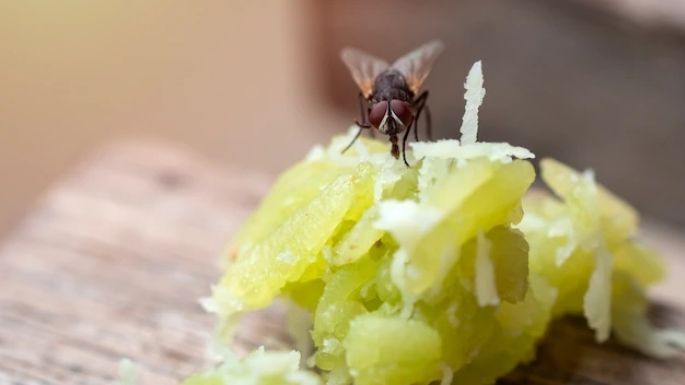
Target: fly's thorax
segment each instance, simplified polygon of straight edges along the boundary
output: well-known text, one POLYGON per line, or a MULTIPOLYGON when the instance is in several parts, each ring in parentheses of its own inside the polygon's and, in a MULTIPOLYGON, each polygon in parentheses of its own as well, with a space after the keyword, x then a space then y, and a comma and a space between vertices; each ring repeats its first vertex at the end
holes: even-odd
POLYGON ((413 99, 413 94, 409 88, 405 78, 400 72, 394 69, 390 68, 377 76, 375 80, 371 99, 377 102, 379 101, 400 100, 409 102, 413 99))

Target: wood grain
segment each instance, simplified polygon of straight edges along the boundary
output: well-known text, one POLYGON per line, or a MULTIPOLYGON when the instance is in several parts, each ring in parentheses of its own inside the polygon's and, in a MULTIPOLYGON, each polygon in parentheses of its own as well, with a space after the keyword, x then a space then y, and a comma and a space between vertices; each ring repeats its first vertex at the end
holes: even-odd
POLYGON ((144 367, 144 384, 174 384, 183 376, 201 367, 204 360, 206 341, 213 329, 213 319, 199 308, 198 298, 207 295, 219 272, 216 262, 226 240, 260 198, 269 181, 256 175, 214 170, 205 163, 177 151, 142 145, 128 144, 110 148, 88 160, 52 190, 4 243, 0 252, 0 384, 113 384, 120 358, 129 357, 144 367))
MULTIPOLYGON (((199 308, 197 299, 206 295, 219 273, 216 262, 225 242, 268 188, 269 177, 239 170, 219 170, 183 150, 147 144, 126 143, 112 146, 91 157, 54 187, 0 246, 0 384, 30 385, 47 384, 91 385, 114 384, 119 360, 128 356, 142 367, 142 385, 170 385, 207 363, 206 345, 213 329, 213 319, 199 308)), ((555 323, 539 351, 539 359, 502 380, 501 384, 685 384, 685 355, 669 361, 654 361, 610 342, 602 346, 596 345, 581 319, 566 319, 555 323)), ((661 325, 685 327, 684 283, 673 278, 659 294, 659 300, 671 305, 659 305, 655 316, 661 325)), ((685 250, 683 238, 655 229, 651 235, 673 253, 685 250)), ((253 327, 274 329, 275 319, 270 316, 255 316, 248 322, 253 327)), ((239 340, 242 350, 254 343, 256 332, 246 331, 239 340)), ((681 258, 671 262, 682 270, 681 258)))

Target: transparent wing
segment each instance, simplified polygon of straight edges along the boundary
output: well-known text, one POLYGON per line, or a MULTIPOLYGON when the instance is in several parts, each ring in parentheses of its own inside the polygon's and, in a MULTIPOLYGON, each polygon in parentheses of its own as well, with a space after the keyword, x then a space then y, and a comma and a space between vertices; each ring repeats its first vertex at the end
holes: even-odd
POLYGON ((355 48, 344 48, 341 52, 341 58, 349 70, 354 80, 357 84, 364 96, 368 98, 373 91, 374 82, 377 76, 389 67, 389 64, 383 60, 355 48))
POLYGON ((438 40, 434 40, 423 45, 395 61, 391 66, 401 72, 405 78, 410 89, 413 93, 418 93, 424 81, 430 72, 435 61, 444 48, 444 44, 438 40))

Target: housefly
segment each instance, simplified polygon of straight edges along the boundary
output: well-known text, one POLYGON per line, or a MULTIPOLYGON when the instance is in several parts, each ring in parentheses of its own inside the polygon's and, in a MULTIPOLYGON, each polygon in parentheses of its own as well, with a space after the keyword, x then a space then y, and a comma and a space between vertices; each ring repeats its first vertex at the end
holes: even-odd
POLYGON ((413 127, 415 140, 418 140, 417 123, 425 107, 427 131, 429 138, 431 133, 431 125, 430 112, 426 103, 429 94, 427 90, 419 93, 422 85, 429 73, 435 60, 445 47, 441 41, 431 41, 419 47, 397 60, 391 65, 385 61, 355 48, 344 48, 341 52, 342 59, 360 90, 358 96, 361 120, 356 122, 359 129, 351 142, 343 151, 349 149, 358 138, 364 129, 376 129, 381 133, 387 135, 392 145, 391 150, 392 156, 399 160, 398 135, 403 133, 402 152, 404 163, 408 166, 405 150, 408 136, 413 127))

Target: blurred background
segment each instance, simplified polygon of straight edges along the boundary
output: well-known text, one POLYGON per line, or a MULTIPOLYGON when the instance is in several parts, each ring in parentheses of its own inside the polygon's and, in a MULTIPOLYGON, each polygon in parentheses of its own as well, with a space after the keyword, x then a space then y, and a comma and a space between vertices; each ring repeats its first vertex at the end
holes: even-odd
POLYGON ((183 1, 179 0, 95 1, 0 0, 0 234, 8 230, 52 182, 96 148, 116 140, 139 139, 184 146, 218 163, 275 174, 303 155, 309 147, 345 130, 357 115, 355 86, 337 55, 342 47, 350 44, 391 60, 430 39, 441 38, 448 47, 427 81, 437 137, 456 137, 463 110, 463 80, 472 62, 483 59, 487 95, 481 113, 480 139, 508 142, 530 148, 540 157, 553 156, 578 168, 593 167, 600 180, 639 208, 648 217, 683 228, 685 221, 685 0, 442 0, 248 1, 183 1))

